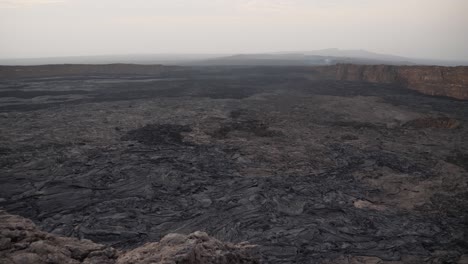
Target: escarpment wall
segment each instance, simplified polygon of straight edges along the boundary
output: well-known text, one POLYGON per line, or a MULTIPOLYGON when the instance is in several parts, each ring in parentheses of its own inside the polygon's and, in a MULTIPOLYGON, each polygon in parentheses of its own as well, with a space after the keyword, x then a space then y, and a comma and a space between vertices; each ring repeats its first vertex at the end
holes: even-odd
POLYGON ((422 67, 398 67, 398 74, 401 81, 409 88, 425 94, 432 95, 452 97, 457 99, 468 100, 468 67, 447 67, 426 66, 422 67))
POLYGON ((438 96, 445 96, 463 100, 468 100, 468 67, 464 66, 456 67, 424 66, 402 66, 380 65, 365 65, 343 64, 320 67, 314 67, 320 77, 339 80, 354 81, 360 81, 378 83, 393 83, 403 85, 408 88, 424 94, 438 96))

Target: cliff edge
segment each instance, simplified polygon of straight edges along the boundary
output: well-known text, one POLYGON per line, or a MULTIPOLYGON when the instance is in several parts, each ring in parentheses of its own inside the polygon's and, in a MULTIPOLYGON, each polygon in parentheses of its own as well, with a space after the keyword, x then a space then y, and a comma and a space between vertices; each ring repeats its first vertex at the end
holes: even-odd
POLYGON ((444 96, 462 100, 468 100, 468 66, 451 67, 431 66, 403 66, 381 65, 365 65, 343 64, 320 67, 314 67, 321 78, 349 81, 359 81, 377 83, 393 83, 405 86, 406 88, 417 91, 424 94, 435 96, 444 96))

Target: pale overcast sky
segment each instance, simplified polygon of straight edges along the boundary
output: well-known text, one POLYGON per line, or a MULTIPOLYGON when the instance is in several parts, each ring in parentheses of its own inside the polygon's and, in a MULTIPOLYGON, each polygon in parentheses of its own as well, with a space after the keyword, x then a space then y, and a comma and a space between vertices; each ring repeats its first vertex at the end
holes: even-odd
POLYGON ((353 49, 364 49, 377 52, 413 57, 468 60, 468 0, 0 0, 0 58, 124 54, 159 53, 247 53, 281 51, 303 51, 330 48, 353 49))

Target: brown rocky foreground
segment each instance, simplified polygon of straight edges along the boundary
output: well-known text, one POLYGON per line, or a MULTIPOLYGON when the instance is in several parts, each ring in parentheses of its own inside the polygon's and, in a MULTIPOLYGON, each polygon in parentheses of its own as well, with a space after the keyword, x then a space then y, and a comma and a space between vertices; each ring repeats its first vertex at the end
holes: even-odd
POLYGON ((224 243, 201 232, 195 232, 189 235, 169 234, 162 238, 160 242, 150 243, 126 252, 120 251, 108 246, 97 244, 85 239, 81 240, 58 236, 40 231, 32 221, 18 216, 9 214, 4 211, 0 211, 0 264, 63 264, 67 263, 106 264, 114 263, 118 264, 149 263, 174 264, 219 263, 234 264, 238 263, 249 264, 259 263, 255 254, 255 246, 246 243, 236 244, 224 243))

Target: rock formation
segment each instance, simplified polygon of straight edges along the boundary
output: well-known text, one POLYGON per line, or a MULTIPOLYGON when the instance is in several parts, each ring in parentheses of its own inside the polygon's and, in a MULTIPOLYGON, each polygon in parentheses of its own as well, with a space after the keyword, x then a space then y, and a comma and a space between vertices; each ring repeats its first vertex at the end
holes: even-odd
POLYGON ((127 252, 121 252, 111 247, 94 243, 89 240, 79 240, 72 238, 62 237, 40 231, 33 222, 27 219, 0 211, 0 264, 40 264, 44 263, 54 264, 74 263, 99 264, 115 264, 152 263, 171 264, 220 263, 233 264, 240 263, 251 264, 258 263, 255 257, 254 246, 244 243, 236 245, 222 242, 209 236, 203 232, 196 232, 189 235, 169 234, 156 243, 150 243, 127 252))
POLYGON ((258 263, 253 256, 252 250, 254 246, 243 243, 236 245, 224 243, 216 239, 209 237, 205 232, 196 232, 187 236, 179 234, 170 234, 162 238, 160 242, 153 243, 149 243, 126 253, 120 255, 116 263, 119 264, 129 264, 133 263, 146 264, 154 263, 169 264, 189 264, 194 263, 213 264, 224 263, 228 264, 243 263, 258 263))
POLYGON ((339 64, 334 66, 314 67, 320 77, 348 81, 360 81, 376 83, 391 83, 398 84, 410 89, 424 94, 436 96, 444 96, 462 100, 468 100, 468 67, 415 66, 368 65, 339 64))

